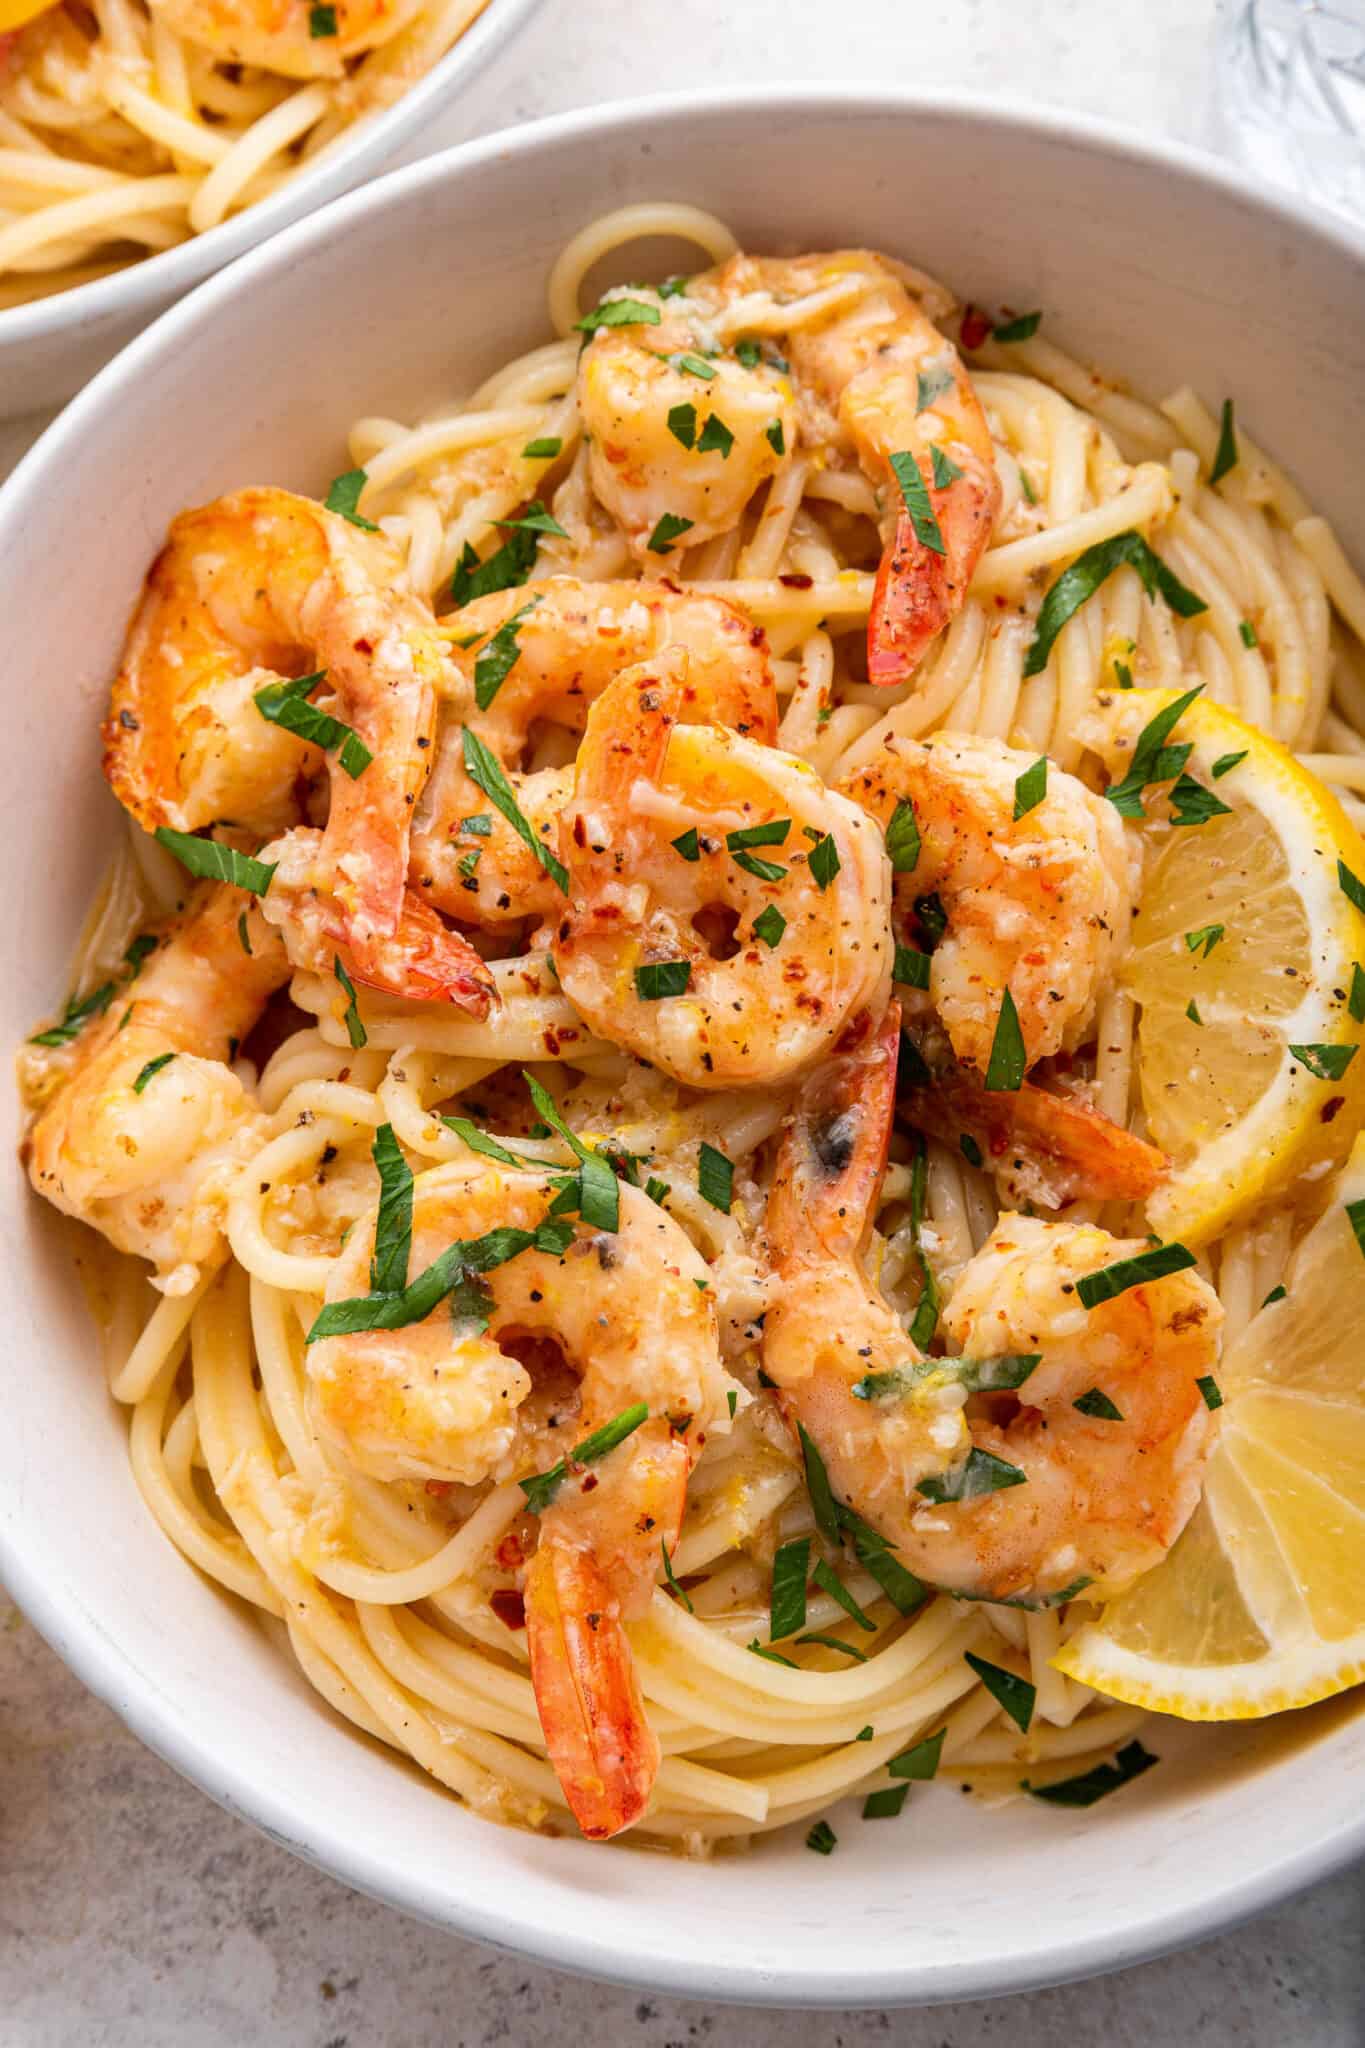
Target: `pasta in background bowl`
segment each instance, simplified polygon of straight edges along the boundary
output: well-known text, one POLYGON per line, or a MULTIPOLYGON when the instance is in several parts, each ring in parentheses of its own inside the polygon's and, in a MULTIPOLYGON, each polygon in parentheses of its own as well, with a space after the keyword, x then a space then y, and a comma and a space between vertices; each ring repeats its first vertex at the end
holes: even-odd
POLYGON ((0 25, 0 414, 17 414, 64 398, 158 311, 255 242, 409 152, 450 100, 532 13, 539 0, 463 0, 361 9, 300 4, 264 18, 249 6, 217 9, 174 1, 116 0, 88 9, 78 0, 8 0, 0 25))
MULTIPOLYGON (((109 371, 25 465, 0 504, 19 631, 13 658, 26 798, 10 806, 25 827, 11 1038, 48 1008, 113 827, 74 839, 57 825, 96 785, 79 774, 82 740, 116 663, 128 601, 174 512, 250 482, 324 492, 350 447, 384 489, 402 440, 393 423, 433 417, 545 336, 541 293, 561 244, 611 204, 684 195, 725 218, 748 248, 768 252, 864 243, 923 264, 980 302, 1047 308, 1047 335, 1146 389, 1236 390, 1243 420, 1293 471, 1356 549, 1348 453, 1322 412, 1348 406, 1361 365, 1350 358, 1362 291, 1358 261, 1314 224, 1247 203, 1172 152, 1138 150, 1081 127, 956 105, 809 94, 581 116, 405 174, 347 204, 345 248, 310 226, 211 290, 109 371), (101 495, 145 425, 133 380, 152 369, 178 451, 113 507, 101 495), (277 331, 348 304, 359 276, 370 281, 372 307, 335 356, 312 361, 306 392, 277 331), (41 580, 59 470, 88 525, 64 540, 91 569, 82 620, 67 620, 56 575, 41 580), (402 222, 418 219, 461 253, 441 300, 420 257, 402 255, 402 222), (1296 304, 1262 306, 1253 346, 1246 331, 1254 292, 1293 249, 1296 304), (1208 236, 1228 251, 1229 277, 1215 298, 1189 285, 1208 236), (940 199, 907 235, 898 197, 932 173, 940 199), (53 673, 71 676, 67 717, 39 716, 53 673), (816 150, 831 167, 817 200, 803 193, 799 167, 816 150), (1285 396, 1285 364, 1313 361, 1312 399, 1285 396), (36 820, 32 790, 51 788, 52 825, 36 820), (749 144, 756 123, 772 140, 756 173, 749 144), (477 306, 460 295, 461 274, 480 279, 477 306), (1086 200, 1076 197, 1076 153, 1086 156, 1086 200)), ((491 1832, 323 1714, 263 1633, 188 1574, 146 1524, 92 1370, 90 1334, 63 1290, 62 1248, 15 1203, 10 1260, 34 1273, 35 1365, 16 1388, 12 1471, 0 1528, 17 1592, 85 1677, 121 1701, 134 1725, 211 1789, 356 1882, 434 1918, 586 1970, 734 1996, 847 2004, 977 1993, 1117 1963, 1216 1925, 1341 1858, 1357 1838, 1362 1749, 1345 1709, 1314 1710, 1249 1735, 1160 1728, 1161 1767, 1087 1821, 1030 1801, 999 1809, 917 1793, 913 1828, 837 1826, 837 1854, 815 1858, 791 1830, 754 1850, 764 1878, 723 1857, 702 1873, 672 1860, 605 1859, 574 1842, 491 1832), (1000 1887, 1031 1896, 1029 1923, 999 1924, 1000 1887), (64 1460, 79 1463, 79 1486, 57 1487, 64 1460), (151 1699, 135 1670, 156 1669, 161 1697, 151 1699), (927 1858, 945 1880, 925 1902, 927 1858)), ((441 554, 460 542, 413 490, 393 500, 422 586, 450 576, 441 554)), ((695 251, 663 236, 587 273, 584 306, 607 284, 696 268, 695 251)), ((494 400, 544 406, 558 371, 532 356, 494 400)), ((305 1625, 294 1639, 311 1680, 344 1704, 305 1625)), ((1069 740, 1055 706, 1029 701, 1053 759, 1069 740)), ((865 720, 836 711, 830 746, 855 747, 865 720)), ((776 618, 779 662, 810 628, 776 618)), ((985 381, 1003 404, 1010 378, 1004 365, 985 381)), ((980 688, 1004 688, 999 662, 980 688)))

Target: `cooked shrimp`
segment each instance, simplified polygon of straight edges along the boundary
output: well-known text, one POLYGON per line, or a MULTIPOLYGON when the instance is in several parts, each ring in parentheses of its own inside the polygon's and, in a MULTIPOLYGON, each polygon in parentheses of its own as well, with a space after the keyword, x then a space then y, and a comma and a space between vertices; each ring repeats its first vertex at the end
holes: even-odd
POLYGON ((357 955, 348 949, 350 935, 329 888, 331 869, 322 832, 301 826, 261 849, 260 859, 276 868, 268 890, 260 899, 261 912, 283 937, 292 965, 319 974, 333 974, 338 956, 358 982, 412 1001, 446 1001, 482 1018, 497 998, 492 971, 465 938, 445 925, 435 911, 411 889, 406 889, 396 929, 383 943, 357 955))
POLYGON ((984 1413, 970 1421, 974 1450, 1003 1460, 1024 1476, 1002 1490, 910 1511, 908 1530, 893 1536, 910 1566, 938 1585, 991 1597, 1050 1598, 1083 1578, 1092 1597, 1111 1597, 1162 1559, 1196 1507, 1216 1426, 1198 1383, 1217 1363, 1223 1310, 1212 1288, 1192 1269, 1145 1282, 1087 1310, 1077 1299, 1078 1280, 1147 1249, 1144 1239, 1116 1239, 1095 1225, 1003 1216, 960 1276, 944 1319, 945 1336, 976 1360, 1038 1355, 1039 1361, 1016 1394, 975 1396, 984 1413), (1116 1419, 1084 1412, 1076 1404, 1099 1393, 1120 1412, 1116 1419))
POLYGON ((214 885, 171 925, 140 973, 77 1042, 69 1074, 37 1119, 31 1134, 28 1171, 36 1189, 59 1208, 96 1228, 119 1249, 151 1260, 165 1292, 184 1293, 221 1250, 227 1199, 240 1166, 262 1143, 267 1123, 228 1062, 289 970, 282 945, 249 898, 225 885, 214 885))
POLYGON ((893 1011, 874 1042, 806 1096, 782 1148, 768 1211, 769 1257, 779 1278, 764 1330, 764 1368, 783 1390, 783 1404, 821 1448, 835 1493, 892 1543, 910 1569, 932 1584, 979 1598, 1047 1600, 1084 1581, 1094 1595, 1111 1595, 1159 1561, 1179 1534, 1198 1499, 1214 1425, 1197 1381, 1216 1365, 1222 1310, 1211 1287, 1190 1270, 1132 1286, 1088 1310, 1078 1300, 1077 1280, 1144 1250, 1143 1240, 1118 1240, 1097 1227, 1006 1215, 957 1277, 941 1328, 974 1366, 973 1384, 989 1384, 991 1360, 1010 1359, 1009 1393, 972 1393, 963 1410, 964 1360, 920 1358, 852 1264, 881 1180, 895 1079, 893 1011), (951 1471, 931 1464, 941 1434, 951 1471), (1098 1395, 1120 1412, 1094 1414, 1098 1395))
POLYGON ((337 0, 333 11, 335 29, 319 30, 310 0, 149 0, 150 9, 173 29, 214 53, 222 62, 251 65, 298 78, 342 77, 347 61, 391 40, 419 10, 422 0, 337 0))
POLYGON ((866 1016, 855 1020, 831 1058, 804 1084, 780 1149, 765 1216, 769 1264, 779 1284, 772 1289, 764 1324, 763 1365, 778 1388, 784 1413, 822 1447, 836 1491, 859 1504, 872 1524, 897 1509, 920 1480, 959 1463, 969 1449, 961 1391, 925 1359, 865 1272, 861 1258, 884 1175, 892 1123, 900 1032, 899 1006, 892 1003, 875 1032, 866 1016), (904 1384, 904 1398, 893 1404, 861 1397, 854 1389, 891 1372, 904 1384))
POLYGON ((749 365, 718 351, 696 322, 697 308, 687 299, 659 302, 655 294, 630 292, 631 299, 661 311, 659 323, 600 327, 581 355, 578 374, 579 407, 589 442, 590 476, 594 492, 620 526, 641 563, 655 571, 679 538, 689 548, 736 527, 755 491, 789 462, 796 440, 796 410, 790 377, 762 360, 749 365))
POLYGON ((492 595, 467 606, 457 615, 462 637, 472 644, 452 651, 460 679, 452 707, 459 715, 443 722, 433 772, 417 810, 411 844, 411 883, 430 901, 466 922, 490 927, 554 913, 563 901, 556 884, 466 771, 463 734, 465 725, 487 745, 501 766, 534 833, 552 849, 557 845, 559 815, 573 788, 570 767, 521 772, 534 727, 582 732, 590 707, 619 671, 673 644, 691 655, 682 721, 715 720, 766 744, 776 738, 777 699, 764 633, 737 609, 718 599, 637 582, 589 583, 557 576, 530 587, 492 595), (492 694, 481 682, 488 649, 499 633, 514 636, 515 660, 492 694))
POLYGON ((833 1044, 851 1015, 883 1008, 890 987, 889 868, 877 833, 859 808, 829 791, 807 764, 720 727, 678 724, 687 691, 688 656, 668 649, 656 660, 623 673, 594 705, 577 759, 574 797, 561 819, 560 855, 569 873, 569 895, 552 942, 561 989, 594 1030, 686 1084, 702 1088, 778 1082, 800 1073, 833 1044))
POLYGON ((965 1135, 975 1143, 983 1164, 993 1172, 1007 1205, 1061 1208, 1078 1199, 1145 1201, 1169 1170, 1166 1154, 1095 1110, 1079 1093, 1024 1080, 1016 1090, 988 1091, 978 1076, 954 1059, 941 1031, 917 1031, 914 1044, 926 1071, 901 1089, 900 1107, 914 1127, 958 1150, 965 1135))
POLYGON ((890 736, 868 763, 848 776, 840 787, 887 829, 901 807, 895 907, 917 946, 932 951, 927 997, 907 997, 908 1014, 936 1011, 960 1060, 984 1073, 989 1066, 1005 988, 1013 998, 1028 1064, 1082 1043, 1093 1024, 1097 995, 1126 941, 1135 885, 1133 860, 1118 813, 1073 776, 1049 764, 1045 796, 1021 817, 1015 818, 1017 781, 1033 764, 1029 756, 990 738, 945 733, 926 743, 890 736))
POLYGON ((303 816, 300 786, 321 761, 318 751, 264 717, 254 698, 261 686, 320 668, 329 692, 315 708, 335 711, 371 757, 358 771, 344 747, 329 758, 330 798, 325 839, 331 893, 357 965, 373 960, 398 926, 406 875, 412 807, 427 778, 438 690, 454 686, 449 660, 428 608, 408 590, 400 561, 382 538, 367 534, 312 501, 275 488, 252 488, 179 516, 149 576, 147 590, 133 621, 104 729, 106 774, 118 798, 149 831, 164 824, 186 832, 222 820, 269 835, 303 816))
MULTIPOLYGON (((585 1834, 605 1838, 632 1824, 646 1808, 660 1752, 640 1697, 623 1622, 649 1603, 664 1544, 676 1543, 690 1465, 726 1404, 714 1304, 704 1263, 678 1225, 643 1193, 623 1184, 617 1232, 598 1232, 579 1222, 563 1255, 531 1246, 479 1272, 479 1315, 454 1321, 446 1302, 416 1326, 325 1338, 309 1348, 310 1402, 321 1432, 358 1468, 380 1479, 503 1480, 567 1463, 558 1491, 540 1515, 540 1543, 526 1573, 525 1602, 532 1675, 546 1743, 569 1805, 585 1834), (643 1402, 650 1418, 598 1461, 575 1464, 570 1447, 643 1402)), ((416 1274, 454 1247, 508 1227, 533 1233, 545 1220, 557 1177, 540 1170, 515 1171, 482 1161, 430 1170, 415 1180, 410 1273, 416 1274)), ((367 1293, 375 1226, 373 1215, 353 1231, 326 1291, 330 1301, 367 1293)))
POLYGON ((827 463, 854 458, 881 497, 884 548, 868 629, 868 674, 873 683, 889 685, 906 682, 937 635, 960 609, 1000 508, 1002 494, 989 427, 958 352, 917 303, 891 263, 872 252, 853 250, 783 259, 739 256, 688 283, 688 299, 723 317, 727 332, 739 325, 781 336, 800 401, 800 439, 827 463), (908 461, 922 488, 912 513, 897 471, 908 461))

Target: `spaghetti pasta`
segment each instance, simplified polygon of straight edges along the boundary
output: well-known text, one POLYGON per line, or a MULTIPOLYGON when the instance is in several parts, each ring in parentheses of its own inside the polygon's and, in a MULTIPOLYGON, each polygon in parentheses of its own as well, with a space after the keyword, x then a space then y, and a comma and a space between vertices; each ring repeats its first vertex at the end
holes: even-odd
MULTIPOLYGON (((641 1835, 696 1855, 800 1820, 885 1783, 886 1765, 942 1731, 941 1769, 992 1788, 1061 1777, 1133 1736, 1144 1716, 1100 1699, 1051 1663, 1087 1609, 1076 1597, 1029 1612, 985 1598, 898 1597, 865 1542, 804 1590, 800 1638, 768 1651, 775 1554, 830 1534, 763 1364, 763 1321, 775 1298, 762 1233, 777 1144, 800 1109, 794 1076, 705 1091, 630 1058, 608 1014, 586 1029, 564 957, 514 928, 475 936, 495 1005, 484 1014, 361 986, 353 1012, 325 962, 294 963, 286 1030, 230 1049, 259 1125, 225 1200, 222 1245, 149 1306, 140 1262, 112 1255, 100 1266, 113 1395, 129 1407, 132 1465, 149 1512, 199 1570, 286 1627, 294 1655, 328 1706, 486 1814, 553 1832, 567 1807, 521 1594, 532 1519, 522 1474, 499 1467, 477 1481, 350 1458, 320 1417, 308 1336, 323 1301, 339 1302, 348 1233, 373 1209, 378 1132, 417 1164, 418 1205, 470 1167, 470 1128, 494 1129, 504 1171, 570 1181, 583 1162, 531 1108, 517 1073, 525 1067, 594 1156, 613 1159, 628 1205, 651 1195, 706 1278, 727 1391, 692 1448, 686 1515, 628 1632, 634 1675, 661 1759, 641 1835), (707 1153, 727 1167, 723 1199, 707 1189, 707 1153)), ((766 633, 784 750, 815 769, 819 797, 943 728, 1080 766, 1086 715, 1106 688, 1189 685, 1276 735, 1322 777, 1365 792, 1364 590, 1327 526, 1251 442, 1225 482, 1208 482, 1217 424, 1188 390, 1154 410, 1039 338, 983 344, 972 380, 997 450, 1001 510, 965 597, 912 674, 888 687, 869 683, 862 636, 879 603, 877 493, 867 473, 797 450, 730 531, 653 556, 634 550, 595 490, 578 367, 586 274, 640 238, 686 239, 717 264, 736 252, 727 227, 692 207, 653 204, 595 221, 564 250, 549 279, 550 341, 427 423, 366 417, 351 428, 347 465, 363 471, 355 518, 376 528, 432 603, 540 513, 497 631, 510 633, 548 575, 624 583, 644 573, 734 608, 766 633), (1205 606, 1182 616, 1129 564, 1102 580, 1035 662, 1040 597, 1066 564, 1136 529, 1205 606)), ((203 226, 261 191, 281 156, 366 95, 366 58, 343 84, 302 85, 214 62, 133 0, 101 0, 96 28, 63 11, 0 95, 0 259, 53 287, 145 219, 175 234, 203 226), (43 114, 81 142, 83 162, 47 153, 43 114)), ((868 1269, 901 1324, 994 1240, 1003 1194, 982 1156, 898 1128, 878 1184, 868 1269)), ((168 878, 134 827, 75 964, 78 991, 114 975, 143 922, 167 909, 168 878)), ((720 353, 742 339, 758 350, 860 301, 857 274, 784 305, 746 297, 717 311, 676 441, 689 448, 720 353)), ((1073 1059, 1097 1112, 1140 1135, 1132 994, 1105 984, 1073 1059)), ((1286 1206, 1215 1241, 1202 1262, 1235 1331, 1283 1270, 1301 1225, 1286 1206)), ((522 785, 583 763, 582 716, 563 708, 528 732, 522 785)), ((428 61, 470 18, 469 6, 422 11, 400 33, 428 61)), ((23 1075, 35 1109, 55 1098, 72 1056, 29 1049, 23 1075)), ((469 880, 496 859, 492 813, 459 819, 469 880)), ((1129 1228, 1141 1207, 1103 1193, 1073 1213, 1129 1228)), ((942 323, 952 302, 939 285, 896 267, 942 323)), ((439 628, 458 651, 474 614, 466 605, 439 628)))
POLYGON ((488 0, 425 0, 425 4, 313 5, 301 0, 256 19, 250 3, 215 10, 182 0, 48 0, 20 10, 31 19, 0 37, 0 309, 63 291, 202 233, 272 193, 354 127, 388 107, 441 59, 485 8, 488 0))

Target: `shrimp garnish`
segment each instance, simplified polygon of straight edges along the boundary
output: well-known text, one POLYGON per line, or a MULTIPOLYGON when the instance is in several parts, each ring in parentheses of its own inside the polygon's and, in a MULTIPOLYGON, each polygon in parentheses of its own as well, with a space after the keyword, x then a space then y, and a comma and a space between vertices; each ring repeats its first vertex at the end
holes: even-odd
POLYGON ((867 764, 848 775, 839 787, 887 829, 901 804, 913 808, 900 814, 896 914, 912 944, 932 954, 927 995, 906 998, 908 1017, 937 1012, 958 1058, 983 1074, 989 1065, 1006 988, 1014 1001, 1028 1065, 1083 1043, 1094 1021, 1097 995, 1126 941, 1135 885, 1132 857, 1118 813, 1073 776, 1050 764, 1043 799, 1016 820, 1016 786, 1032 758, 991 738, 943 733, 925 744, 891 735, 867 764))
POLYGON ((1146 1248, 1088 1224, 1054 1223, 1007 1213, 957 1276, 941 1329, 963 1358, 919 1359, 910 1341, 865 1312, 851 1328, 870 1349, 863 1375, 856 1345, 842 1341, 859 1277, 838 1296, 826 1277, 824 1301, 808 1280, 813 1240, 846 1259, 865 1228, 877 1193, 895 1080, 891 1015, 872 1051, 802 1109, 784 1144, 768 1212, 770 1258, 782 1281, 765 1322, 764 1367, 824 1455, 834 1491, 893 1545, 909 1568, 933 1585, 980 1598, 1048 1601, 1084 1584, 1091 1597, 1109 1597, 1160 1560, 1179 1534, 1197 1501, 1215 1426, 1198 1381, 1216 1366, 1222 1309, 1211 1287, 1191 1270, 1140 1283, 1087 1309, 1078 1295, 1077 1282, 1146 1248), (924 1468, 934 1404, 960 1434, 947 1471, 924 1468), (1010 1359, 1009 1393, 963 1393, 990 1379, 990 1361, 1010 1359), (995 1489, 983 1492, 974 1476, 984 1461, 995 1489))
POLYGON ((405 891, 396 930, 383 944, 356 953, 348 951, 349 933, 328 887, 330 871, 323 833, 301 826, 261 849, 260 858, 276 868, 267 893, 259 899, 263 916, 282 933, 292 965, 319 974, 333 974, 338 957, 360 983, 412 1001, 449 1002, 480 1018, 498 1000, 492 972, 467 939, 444 924, 433 908, 410 888, 405 891))
MULTIPOLYGON (((608 1234, 578 1223, 563 1255, 531 1247, 480 1274, 481 1316, 453 1322, 448 1303, 416 1326, 324 1338, 308 1350, 309 1404, 321 1432, 353 1465, 379 1479, 420 1478, 471 1484, 546 1472, 564 1460, 563 1478, 540 1512, 539 1545, 526 1572, 524 1593, 532 1676, 547 1746, 569 1805, 585 1834, 602 1839, 631 1825, 646 1809, 660 1753, 639 1693, 625 1623, 648 1604, 661 1562, 660 1545, 676 1543, 690 1466, 726 1405, 716 1317, 706 1266, 678 1225, 639 1190, 621 1185, 618 1231, 608 1234), (650 1418, 597 1462, 576 1465, 570 1448, 643 1401, 650 1418)), ((538 1168, 518 1171, 480 1162, 433 1168, 415 1180, 410 1272, 417 1273, 452 1246, 507 1226, 532 1232, 543 1223, 559 1180, 538 1168)), ((327 1288, 329 1301, 366 1293, 375 1226, 373 1214, 354 1229, 327 1288)))
POLYGON ((187 832, 221 820, 270 836, 304 816, 303 785, 320 764, 319 752, 263 716, 253 698, 263 685, 324 669, 327 694, 312 700, 351 728, 371 759, 353 775, 341 749, 328 759, 330 794, 324 845, 337 918, 358 967, 375 967, 402 914, 412 809, 428 775, 438 691, 454 687, 449 659, 428 607, 409 591, 399 559, 381 537, 366 534, 311 500, 275 488, 252 488, 179 516, 153 569, 132 626, 104 729, 106 773, 117 797, 149 831, 163 825, 187 832))
MULTIPOLYGON (((790 461, 796 445, 796 409, 790 377, 761 360, 748 365, 718 351, 697 324, 698 308, 687 300, 663 301, 659 323, 601 327, 581 355, 578 376, 579 406, 589 443, 591 485, 645 567, 657 569, 670 543, 659 521, 683 522, 674 531, 688 548, 734 529, 756 490, 790 461)), ((631 292, 643 304, 661 306, 653 294, 631 292)))
POLYGON ((435 766, 417 811, 411 841, 411 883, 429 901, 464 922, 494 928, 532 916, 552 916, 564 900, 554 881, 466 771, 463 729, 474 731, 501 766, 532 829, 552 851, 558 846, 558 818, 572 790, 572 767, 523 771, 533 728, 581 733, 592 705, 622 668, 650 658, 666 645, 682 646, 690 655, 682 722, 715 721, 766 744, 776 738, 777 700, 765 635, 744 614, 720 599, 683 593, 661 585, 632 582, 589 583, 557 576, 532 586, 479 599, 456 615, 464 646, 451 650, 460 678, 438 738, 435 766), (514 634, 515 661, 483 706, 478 701, 481 657, 500 630, 514 634), (472 816, 480 829, 465 830, 472 816))
POLYGON ((299 78, 333 78, 343 76, 346 62, 391 40, 418 11, 422 0, 335 0, 335 32, 319 33, 310 0, 155 0, 154 12, 172 28, 227 62, 252 65, 299 78))
POLYGON ((139 974, 76 1042, 68 1073, 32 1127, 28 1163, 33 1186, 59 1208, 96 1228, 119 1249, 150 1260, 165 1291, 183 1293, 222 1252, 226 1203, 239 1168, 262 1144, 268 1124, 228 1062, 289 970, 284 948, 250 899, 223 884, 202 892, 181 918, 167 928, 139 974))
POLYGON ((688 1085, 703 1088, 777 1082, 796 1075, 828 1049, 858 1010, 881 1011, 889 991, 889 868, 875 828, 856 806, 829 791, 806 763, 717 726, 685 726, 678 722, 687 695, 688 656, 672 650, 621 675, 594 705, 577 759, 574 795, 561 820, 560 855, 569 873, 569 899, 554 933, 553 954, 563 992, 596 1031, 688 1085))
POLYGON ((847 1500, 857 1494, 870 1521, 898 1506, 921 1479, 952 1467, 969 1449, 960 1390, 936 1375, 860 1263, 884 1175, 892 1126, 900 1032, 900 1007, 892 1002, 875 1032, 866 1016, 855 1021, 830 1059, 803 1085, 781 1146, 766 1211, 767 1258, 776 1279, 764 1323, 763 1369, 776 1384, 785 1416, 823 1446, 833 1481, 847 1500), (907 1396, 893 1407, 855 1394, 870 1377, 890 1373, 904 1379, 907 1396))
POLYGON ((868 628, 868 675, 873 684, 896 685, 908 680, 938 634, 960 610, 1000 509, 1002 494, 989 427, 958 351, 916 302, 892 264, 873 252, 854 250, 784 259, 741 256, 689 282, 689 297, 780 337, 801 402, 801 441, 828 462, 853 457, 880 494, 884 548, 868 628), (898 471, 908 462, 918 474, 924 497, 912 513, 898 471))

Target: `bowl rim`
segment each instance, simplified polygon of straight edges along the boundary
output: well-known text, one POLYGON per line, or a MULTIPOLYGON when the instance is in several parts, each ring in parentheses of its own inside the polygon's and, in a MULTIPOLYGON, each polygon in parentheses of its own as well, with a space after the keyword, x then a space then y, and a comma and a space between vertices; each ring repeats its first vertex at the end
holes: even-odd
MULTIPOLYGON (((602 137, 663 121, 748 112, 756 122, 819 113, 939 119, 1080 144, 1086 151, 1200 185, 1320 243, 1341 260, 1365 270, 1365 238, 1346 221, 1284 192, 1248 190, 1241 173, 1186 143, 1141 134, 1114 122, 1003 96, 946 89, 902 90, 855 82, 695 90, 638 96, 566 112, 466 142, 376 179, 297 221, 176 302, 111 360, 51 424, 0 488, 0 531, 64 472, 64 460, 127 386, 154 372, 159 357, 182 344, 186 330, 324 241, 342 244, 348 225, 370 212, 404 211, 431 189, 558 143, 589 147, 602 137)), ((207 1749, 122 1649, 101 1616, 46 1583, 41 1557, 28 1556, 0 1518, 0 1573, 26 1615, 64 1662, 150 1748, 228 1811, 341 1882, 426 1923, 569 1972, 642 1989, 740 2004, 791 2007, 793 1984, 763 1964, 715 1963, 706 1983, 663 1950, 646 1955, 623 1950, 587 1916, 572 1927, 523 1924, 511 1942, 507 1918, 483 1905, 475 1887, 457 1901, 423 1882, 422 1873, 356 1848, 328 1812, 310 1817, 305 1830, 285 1791, 207 1749)), ((1251 1858, 1211 1892, 1194 1927, 1186 1911, 1153 1906, 1122 1930, 1082 1931, 1031 1957, 973 1963, 897 1962, 848 1977, 835 1961, 822 1977, 800 1981, 800 2005, 814 2010, 906 2006, 1024 1991, 1125 1968, 1225 1932, 1365 1854, 1365 1815, 1344 1812, 1330 1831, 1257 1868, 1251 1858)))
POLYGON ((390 105, 342 134, 331 147, 275 193, 172 248, 137 259, 102 278, 0 310, 0 349, 36 346, 109 320, 149 317, 264 240, 345 194, 377 164, 381 165, 434 115, 444 97, 455 98, 501 47, 523 30, 544 0, 486 0, 479 14, 429 71, 390 105))

